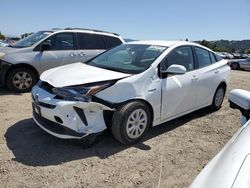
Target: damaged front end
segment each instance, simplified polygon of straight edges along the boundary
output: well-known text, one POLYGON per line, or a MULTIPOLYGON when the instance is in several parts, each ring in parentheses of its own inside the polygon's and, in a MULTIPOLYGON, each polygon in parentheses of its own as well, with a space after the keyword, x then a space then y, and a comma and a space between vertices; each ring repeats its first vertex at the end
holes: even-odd
POLYGON ((44 130, 50 134, 60 138, 67 139, 81 139, 89 135, 93 134, 97 134, 101 132, 107 128, 104 118, 103 111, 113 111, 112 105, 106 105, 102 100, 95 97, 94 95, 103 90, 111 86, 117 82, 112 80, 88 84, 73 86, 62 87, 60 88, 54 87, 46 82, 40 81, 32 90, 32 94, 33 118, 36 123, 44 130))

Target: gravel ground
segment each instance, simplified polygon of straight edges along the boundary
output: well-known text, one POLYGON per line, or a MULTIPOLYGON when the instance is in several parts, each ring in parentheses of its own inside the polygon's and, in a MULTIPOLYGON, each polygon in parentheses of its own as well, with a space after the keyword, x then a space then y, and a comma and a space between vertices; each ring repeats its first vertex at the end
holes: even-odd
MULTIPOLYGON (((0 187, 102 187, 152 187, 177 188, 188 187, 194 178, 213 156, 217 153, 236 131, 239 127, 239 123, 240 113, 236 110, 230 110, 226 95, 222 108, 216 112, 212 112, 206 108, 195 112, 173 121, 161 125, 151 129, 142 142, 132 146, 122 146, 112 138, 112 134, 108 131, 99 137, 95 144, 90 147, 85 149, 73 142, 65 141, 55 138, 47 134, 34 124, 31 117, 31 100, 30 93, 20 94, 16 94, 10 93, 6 88, 0 87, 0 187)), ((228 90, 239 88, 250 90, 250 72, 242 71, 232 71, 230 84, 228 90)))

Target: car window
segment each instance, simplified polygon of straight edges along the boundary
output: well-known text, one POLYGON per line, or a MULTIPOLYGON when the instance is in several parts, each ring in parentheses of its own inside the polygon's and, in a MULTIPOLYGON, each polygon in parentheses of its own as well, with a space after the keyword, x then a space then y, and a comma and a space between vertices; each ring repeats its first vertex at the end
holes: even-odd
POLYGON ((91 34, 83 33, 79 33, 77 34, 78 42, 78 48, 81 49, 106 49, 103 37, 102 36, 102 35, 91 34))
POLYGON ((215 54, 215 59, 216 57, 217 62, 223 60, 223 58, 217 54, 215 54))
POLYGON ((122 44, 121 40, 119 38, 108 36, 104 36, 105 41, 106 45, 106 48, 109 49, 119 45, 122 44))
POLYGON ((200 68, 205 67, 211 64, 211 60, 210 58, 209 51, 206 50, 198 47, 195 47, 196 57, 197 55, 198 67, 200 68))
POLYGON ((213 63, 217 62, 213 53, 210 52, 211 63, 212 62, 213 63))
POLYGON ((29 47, 36 43, 42 39, 53 33, 52 31, 40 31, 36 33, 29 36, 25 38, 20 40, 14 44, 9 47, 17 48, 20 48, 29 47))
POLYGON ((74 48, 74 40, 73 33, 60 33, 50 37, 44 41, 43 41, 41 45, 44 44, 49 44, 51 47, 50 51, 51 50, 73 50, 74 48))
POLYGON ((55 34, 55 38, 54 43, 52 47, 52 49, 57 50, 73 50, 74 48, 74 44, 73 33, 61 33, 56 35, 55 34))
POLYGON ((174 64, 181 65, 185 67, 187 71, 193 70, 194 68, 194 62, 193 57, 192 48, 188 46, 184 46, 186 47, 179 47, 173 50, 167 57, 167 67, 174 64))

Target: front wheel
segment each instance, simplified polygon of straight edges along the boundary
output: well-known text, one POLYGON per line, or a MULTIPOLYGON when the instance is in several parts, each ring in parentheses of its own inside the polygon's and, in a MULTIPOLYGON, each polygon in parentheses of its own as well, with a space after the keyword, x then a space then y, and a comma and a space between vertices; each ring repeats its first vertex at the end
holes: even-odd
POLYGON ((114 114, 112 120, 112 128, 111 126, 113 136, 119 141, 124 144, 133 144, 137 142, 142 138, 149 127, 151 122, 150 111, 148 106, 142 102, 138 101, 134 101, 124 105, 117 109, 117 110, 114 114))
POLYGON ((212 110, 218 110, 220 109, 223 102, 223 101, 225 94, 225 90, 226 90, 225 86, 221 85, 217 88, 217 89, 214 95, 212 105, 211 104, 212 110))
POLYGON ((25 92, 27 92, 31 90, 34 85, 35 85, 37 81, 37 77, 33 71, 27 68, 16 68, 12 70, 11 70, 9 74, 8 73, 7 82, 8 88, 12 91, 20 93, 25 92))

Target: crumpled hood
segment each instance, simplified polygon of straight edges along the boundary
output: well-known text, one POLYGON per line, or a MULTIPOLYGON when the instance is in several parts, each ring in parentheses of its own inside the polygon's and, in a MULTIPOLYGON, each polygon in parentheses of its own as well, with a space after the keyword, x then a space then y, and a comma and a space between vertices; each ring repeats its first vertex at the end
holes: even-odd
POLYGON ((119 79, 124 78, 130 76, 130 74, 120 73, 121 72, 112 71, 92 66, 82 63, 78 62, 80 63, 76 63, 58 67, 48 70, 42 73, 40 77, 41 80, 47 82, 51 85, 55 87, 61 87, 77 85, 96 82, 103 81, 119 79))

